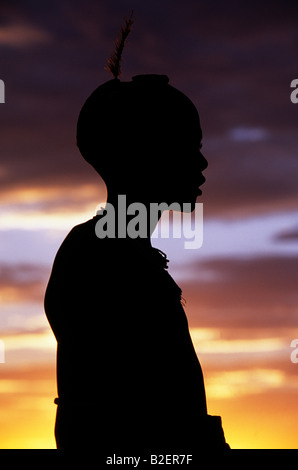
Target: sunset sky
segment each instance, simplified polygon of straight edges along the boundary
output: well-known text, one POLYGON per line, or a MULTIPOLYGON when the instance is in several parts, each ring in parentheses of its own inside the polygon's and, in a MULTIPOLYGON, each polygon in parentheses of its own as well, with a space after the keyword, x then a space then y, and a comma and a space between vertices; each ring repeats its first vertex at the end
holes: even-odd
POLYGON ((92 218, 106 194, 105 186, 93 169, 82 159, 75 145, 75 132, 78 113, 87 96, 100 84, 112 77, 103 69, 123 20, 134 8, 135 24, 124 53, 122 80, 129 80, 135 74, 156 73, 169 75, 171 84, 190 97, 199 110, 203 133, 203 152, 209 163, 202 197, 198 201, 204 204, 204 239, 202 249, 185 250, 183 239, 154 239, 153 244, 168 254, 170 273, 182 289, 193 342, 204 372, 209 414, 221 415, 227 442, 234 448, 298 448, 298 363, 291 363, 291 343, 298 335, 298 105, 291 102, 291 81, 298 77, 297 1, 165 0, 138 1, 63 0, 50 2, 2 0, 0 26, 0 78, 5 82, 5 103, 0 105, 0 339, 4 342, 5 362, 0 364, 0 448, 55 448, 54 433, 56 385, 55 372, 55 341, 44 314, 43 297, 55 253, 72 226, 92 218))

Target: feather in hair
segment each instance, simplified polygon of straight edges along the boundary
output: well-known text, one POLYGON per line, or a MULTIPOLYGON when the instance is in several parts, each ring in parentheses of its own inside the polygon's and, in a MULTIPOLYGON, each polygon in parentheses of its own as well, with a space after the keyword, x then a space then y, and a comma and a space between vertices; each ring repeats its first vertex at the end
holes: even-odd
POLYGON ((130 19, 125 19, 125 25, 121 27, 119 35, 115 42, 115 49, 111 55, 108 59, 105 68, 107 71, 111 72, 115 79, 121 74, 121 66, 122 54, 126 40, 131 31, 134 20, 133 15, 133 9, 129 18, 130 19))

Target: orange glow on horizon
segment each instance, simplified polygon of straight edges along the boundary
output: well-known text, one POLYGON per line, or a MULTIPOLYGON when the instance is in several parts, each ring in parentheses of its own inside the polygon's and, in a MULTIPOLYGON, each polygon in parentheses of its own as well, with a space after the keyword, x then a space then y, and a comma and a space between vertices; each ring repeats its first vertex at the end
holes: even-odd
MULTIPOLYGON (((11 378, 4 383, 0 382, 1 391, 0 400, 2 410, 0 420, 0 449, 55 449, 54 430, 55 415, 56 409, 53 400, 56 395, 55 372, 55 364, 47 365, 29 368, 25 371, 16 368, 11 374, 11 378)), ((298 442, 296 427, 298 416, 295 391, 280 390, 273 392, 229 397, 225 398, 208 398, 208 385, 207 388, 208 413, 221 416, 226 439, 233 449, 269 449, 280 448, 286 449, 297 448, 298 442)))
MULTIPOLYGON (((219 330, 207 328, 200 329, 194 328, 191 332, 195 346, 198 351, 204 374, 209 414, 221 415, 226 439, 232 448, 256 449, 277 448, 297 448, 298 442, 296 427, 298 416, 296 401, 297 378, 289 370, 290 358, 286 357, 283 363, 275 364, 268 361, 268 352, 276 350, 281 357, 286 343, 283 338, 268 338, 263 342, 257 339, 244 339, 230 338, 229 342, 220 337, 219 330), (225 362, 236 355, 242 354, 243 359, 254 358, 252 363, 238 362, 233 366, 225 362), (262 362, 267 359, 266 365, 262 362)), ((55 448, 54 427, 56 408, 53 401, 56 395, 55 358, 56 343, 50 328, 43 325, 43 330, 11 333, 4 336, 7 362, 0 365, 0 448, 14 449, 55 448), (42 354, 49 354, 52 359, 44 362, 42 354), (35 362, 40 355, 41 363, 35 362)), ((42 325, 41 319, 35 319, 36 326, 42 325)))

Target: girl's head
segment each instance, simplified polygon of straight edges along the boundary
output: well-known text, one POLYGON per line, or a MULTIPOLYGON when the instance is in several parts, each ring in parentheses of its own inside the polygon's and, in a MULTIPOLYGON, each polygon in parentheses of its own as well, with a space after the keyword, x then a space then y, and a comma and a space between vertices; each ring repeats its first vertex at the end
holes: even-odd
POLYGON ((207 163, 200 151, 202 135, 198 113, 193 103, 181 92, 170 85, 168 77, 164 75, 138 75, 129 82, 123 82, 117 79, 110 80, 97 88, 86 101, 80 113, 77 126, 77 144, 82 155, 95 169, 105 181, 108 191, 119 194, 126 194, 140 202, 189 203, 194 204, 197 196, 201 193, 198 186, 204 182, 202 171, 207 167, 207 163))

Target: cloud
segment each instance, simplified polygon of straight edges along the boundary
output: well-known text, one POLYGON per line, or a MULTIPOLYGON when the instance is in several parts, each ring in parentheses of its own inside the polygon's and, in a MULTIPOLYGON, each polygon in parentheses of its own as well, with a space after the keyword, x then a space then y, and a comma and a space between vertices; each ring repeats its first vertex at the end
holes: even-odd
MULTIPOLYGON (((286 240, 282 241, 278 239, 280 232, 291 232, 296 226, 297 210, 286 212, 272 212, 264 214, 256 214, 246 217, 242 210, 242 215, 232 217, 225 213, 218 218, 208 216, 208 204, 204 204, 203 235, 203 246, 199 249, 185 249, 184 244, 187 239, 185 235, 194 237, 193 232, 201 230, 201 226, 195 225, 197 219, 193 218, 192 233, 184 230, 189 222, 185 221, 182 214, 183 228, 181 232, 181 238, 174 238, 173 234, 170 238, 152 238, 153 245, 165 252, 170 260, 169 270, 178 282, 191 281, 198 282, 208 280, 218 279, 221 275, 205 263, 202 270, 198 267, 207 261, 227 260, 227 267, 230 260, 239 260, 273 257, 288 257, 297 255, 298 245, 296 240, 286 240)), ((179 218, 178 228, 181 228, 181 222, 179 218)), ((174 233, 173 229, 170 234, 174 233)))
POLYGON ((23 24, 12 24, 8 25, 0 26, 0 46, 7 46, 19 48, 25 48, 37 44, 43 44, 48 43, 51 39, 50 34, 36 26, 23 24))
MULTIPOLYGON (((50 329, 47 331, 36 333, 37 332, 31 333, 29 332, 25 333, 21 333, 13 335, 4 336, 4 340, 5 346, 6 356, 12 356, 16 351, 25 350, 29 350, 33 353, 37 351, 41 354, 42 352, 49 353, 52 358, 56 352, 57 343, 55 338, 50 329)), ((34 361, 32 354, 30 357, 30 361, 34 361)), ((40 358, 37 359, 39 362, 40 358)))
POLYGON ((298 239, 298 229, 294 229, 292 230, 284 231, 276 235, 275 240, 279 242, 279 241, 284 242, 296 242, 298 239))
POLYGON ((266 328, 297 327, 297 311, 298 299, 297 295, 298 261, 297 257, 281 257, 260 257, 252 259, 231 259, 213 260, 196 264, 198 272, 207 268, 216 274, 212 277, 198 282, 179 283, 187 300, 186 309, 192 327, 245 328, 251 329, 266 328))
POLYGON ((75 225, 82 222, 95 215, 98 204, 103 203, 106 198, 106 192, 103 185, 82 184, 75 187, 75 192, 71 184, 62 186, 56 185, 25 187, 3 190, 2 201, 0 204, 1 226, 2 230, 18 229, 37 230, 53 229, 58 230, 69 230, 75 225))
POLYGON ((46 280, 49 274, 47 267, 37 265, 21 264, 20 265, 2 264, 0 270, 0 303, 3 304, 12 303, 34 302, 38 302, 42 301, 46 280))
POLYGON ((268 133, 265 129, 259 128, 255 128, 235 127, 237 128, 232 128, 228 133, 228 135, 231 140, 238 141, 258 142, 266 139, 269 137, 268 133))
POLYGON ((206 388, 208 391, 208 399, 218 398, 222 399, 233 398, 243 396, 260 394, 265 393, 272 393, 273 390, 280 389, 285 383, 285 377, 281 370, 263 369, 255 369, 247 371, 245 370, 240 370, 210 374, 206 381, 206 388))

